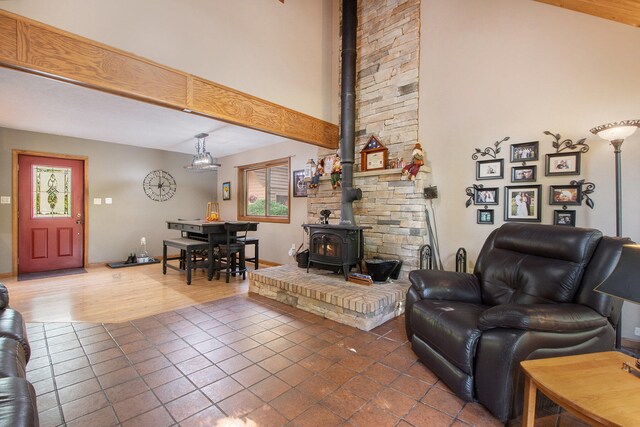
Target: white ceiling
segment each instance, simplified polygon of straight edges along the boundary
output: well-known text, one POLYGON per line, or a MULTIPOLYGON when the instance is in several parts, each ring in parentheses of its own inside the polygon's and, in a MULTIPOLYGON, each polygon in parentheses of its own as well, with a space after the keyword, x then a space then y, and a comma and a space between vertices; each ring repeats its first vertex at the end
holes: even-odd
POLYGON ((288 139, 184 112, 161 107, 23 72, 0 67, 0 127, 46 133, 191 154, 195 153, 195 135, 203 132, 208 134, 206 149, 217 158, 289 140, 288 139))

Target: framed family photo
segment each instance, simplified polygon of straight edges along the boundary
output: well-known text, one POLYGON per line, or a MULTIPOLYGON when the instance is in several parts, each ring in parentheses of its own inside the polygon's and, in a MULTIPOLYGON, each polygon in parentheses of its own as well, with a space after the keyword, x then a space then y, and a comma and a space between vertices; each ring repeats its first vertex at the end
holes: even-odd
POLYGON ((495 159, 497 160, 492 160, 476 161, 476 179, 479 180, 502 179, 504 176, 504 159, 495 159))
POLYGON ((575 227, 576 219, 576 210, 554 210, 554 220, 553 225, 571 226, 575 227))
POLYGON ((581 205, 582 199, 582 187, 578 185, 552 185, 549 189, 549 205, 581 205))
POLYGON ((474 205, 497 205, 499 202, 499 190, 496 186, 495 188, 476 188, 474 196, 474 205))
POLYGON ((511 163, 534 161, 538 160, 539 156, 539 145, 538 141, 533 141, 535 142, 530 142, 511 145, 511 163))
POLYGON ((304 180, 304 170, 297 170, 292 172, 293 186, 293 197, 307 197, 307 186, 304 180))
POLYGON ((573 153, 563 153, 547 154, 546 159, 545 176, 567 175, 580 175, 580 166, 581 152, 575 152, 573 153))
POLYGON ((537 166, 515 166, 517 167, 512 167, 511 172, 511 182, 535 182, 537 179, 537 166))
POLYGON ((523 185, 519 186, 505 186, 505 221, 536 222, 541 222, 541 185, 523 185))
POLYGON ((492 209, 478 209, 477 212, 477 224, 494 224, 494 210, 492 209))

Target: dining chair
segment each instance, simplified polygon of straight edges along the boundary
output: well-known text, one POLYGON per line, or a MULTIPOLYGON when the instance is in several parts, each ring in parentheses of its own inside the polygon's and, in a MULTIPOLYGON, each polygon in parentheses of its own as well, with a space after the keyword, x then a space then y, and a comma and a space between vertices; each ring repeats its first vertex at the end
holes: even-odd
POLYGON ((226 283, 229 283, 230 274, 236 275, 242 273, 243 281, 246 277, 245 242, 250 225, 250 222, 226 222, 224 226, 226 233, 226 242, 219 245, 219 253, 217 257, 217 267, 216 278, 220 279, 220 273, 224 264, 226 276, 226 283))

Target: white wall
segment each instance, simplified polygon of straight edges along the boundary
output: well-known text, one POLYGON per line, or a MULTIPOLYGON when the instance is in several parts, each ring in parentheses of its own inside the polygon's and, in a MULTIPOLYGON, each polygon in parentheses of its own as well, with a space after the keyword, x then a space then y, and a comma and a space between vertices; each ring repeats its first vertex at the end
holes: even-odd
POLYGON ((108 0, 5 0, 0 3, 1 8, 144 57, 328 121, 333 120, 335 105, 332 101, 332 45, 337 33, 332 17, 332 9, 337 0, 289 1, 283 4, 276 0, 108 0))
MULTIPOLYGON (((482 243, 494 227, 476 224, 476 207, 465 208, 465 188, 475 182, 475 162, 470 158, 476 147, 483 149, 506 136, 512 137, 503 147, 501 155, 505 160, 505 180, 481 182, 501 187, 510 184, 509 144, 539 140, 542 154, 552 152, 551 139, 541 133, 547 130, 575 140, 585 136, 591 149, 583 158, 581 175, 598 185, 594 194, 595 210, 577 206, 577 225, 597 228, 609 235, 615 235, 614 150, 605 142, 589 133, 589 128, 612 121, 640 118, 640 29, 594 17, 527 0, 422 0, 420 111, 420 140, 433 167, 433 180, 439 189, 440 198, 436 203, 441 251, 447 267, 453 268, 453 257, 457 247, 466 246, 471 261, 475 261, 482 243)), ((640 131, 623 144, 624 235, 640 242, 640 224, 636 216, 640 208, 640 131)), ((543 184, 542 223, 552 223, 552 212, 556 207, 548 205, 548 184, 569 184, 574 177, 545 178, 543 155, 538 163, 538 183, 543 184)), ((626 303, 623 336, 633 336, 633 326, 640 326, 640 311, 626 303)), ((496 227, 502 224, 504 204, 496 206, 496 227)))
MULTIPOLYGON (((181 218, 204 218, 208 201, 215 200, 216 173, 189 173, 182 167, 191 161, 192 156, 164 151, 53 135, 0 128, 0 195, 11 195, 12 181, 12 149, 52 153, 88 156, 89 210, 88 214, 89 262, 93 263, 123 260, 133 251, 137 249, 141 237, 146 237, 149 254, 162 255, 162 240, 176 235, 175 231, 167 229, 165 220, 181 218), (177 184, 177 191, 172 198, 164 202, 151 201, 144 193, 142 183, 146 174, 157 169, 162 169, 172 174, 177 184), (112 197, 113 204, 93 205, 93 198, 112 197)), ((12 214, 11 204, 1 204, 0 209, 0 273, 11 273, 12 234, 11 223, 12 214)))
MULTIPOLYGON (((303 169, 308 159, 317 157, 317 147, 306 144, 291 142, 285 142, 249 152, 220 158, 219 160, 222 166, 218 171, 218 198, 222 220, 237 220, 237 200, 238 194, 237 167, 250 164, 291 156, 291 171, 303 169), (223 182, 231 182, 232 199, 228 201, 222 201, 222 186, 223 182)), ((307 197, 293 197, 290 193, 290 224, 268 223, 264 222, 259 224, 257 232, 252 234, 260 238, 260 259, 282 264, 294 262, 287 253, 293 243, 297 247, 306 240, 301 225, 306 222, 307 214, 307 197)))

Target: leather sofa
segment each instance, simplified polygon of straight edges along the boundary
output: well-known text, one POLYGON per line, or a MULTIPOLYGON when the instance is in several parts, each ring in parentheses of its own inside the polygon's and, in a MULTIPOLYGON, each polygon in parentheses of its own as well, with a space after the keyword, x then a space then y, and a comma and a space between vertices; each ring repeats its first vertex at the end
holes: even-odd
POLYGON ((621 314, 622 302, 592 290, 611 273, 627 239, 604 237, 599 230, 535 224, 507 223, 491 233, 482 248, 472 274, 426 270, 412 271, 409 276, 411 284, 406 297, 406 330, 414 351, 422 362, 430 369, 460 397, 467 401, 478 401, 504 423, 522 413, 523 379, 519 364, 523 360, 561 356, 610 350, 614 348, 615 328, 621 314))
POLYGON ((29 360, 31 352, 27 337, 25 325, 21 314, 17 311, 9 308, 9 300, 7 288, 0 282, 0 426, 39 426, 35 389, 26 379, 26 366, 29 360))

